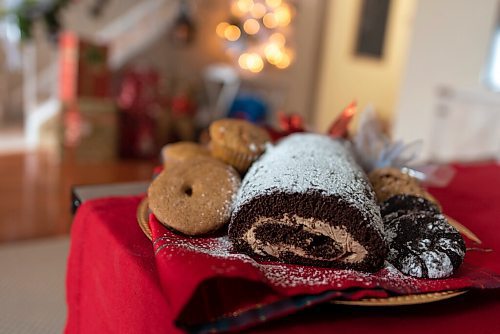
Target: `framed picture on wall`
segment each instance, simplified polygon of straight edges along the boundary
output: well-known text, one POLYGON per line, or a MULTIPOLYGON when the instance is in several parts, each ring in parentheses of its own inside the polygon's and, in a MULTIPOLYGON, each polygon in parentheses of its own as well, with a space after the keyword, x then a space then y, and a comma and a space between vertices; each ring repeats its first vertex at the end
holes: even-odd
POLYGON ((387 24, 389 13, 391 0, 362 0, 362 3, 359 18, 355 44, 355 55, 360 56, 364 56, 379 59, 383 58, 385 44, 387 24))

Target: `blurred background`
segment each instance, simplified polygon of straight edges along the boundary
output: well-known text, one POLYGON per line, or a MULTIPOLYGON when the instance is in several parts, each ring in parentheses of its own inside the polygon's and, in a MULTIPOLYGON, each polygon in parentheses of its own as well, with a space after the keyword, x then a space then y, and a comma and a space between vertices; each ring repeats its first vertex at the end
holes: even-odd
MULTIPOLYGON (((21 284, 17 276, 1 278, 6 271, 17 272, 19 260, 52 263, 55 269, 45 271, 60 289, 39 300, 51 300, 59 315, 53 317, 33 312, 41 325, 62 326, 64 319, 64 270, 71 219, 71 190, 73 186, 149 180, 164 145, 181 140, 206 141, 206 128, 212 120, 228 116, 244 119, 278 129, 287 120, 295 120, 310 131, 324 132, 348 104, 356 100, 359 111, 371 106, 389 136, 407 142, 422 140, 421 161, 445 163, 460 161, 469 162, 500 159, 500 0, 483 0, 479 3, 465 0, 174 0, 0 0, 0 268, 0 296, 11 290, 9 284, 21 284), (33 259, 28 247, 38 247, 36 253, 47 258, 33 259), (37 241, 13 242, 43 238, 37 241)), ((15 296, 8 302, 21 308, 27 307, 15 296)), ((359 115, 355 115, 352 126, 355 131, 359 115)), ((8 313, 15 318, 15 306, 8 313)), ((0 314, 6 314, 0 305, 0 314)))

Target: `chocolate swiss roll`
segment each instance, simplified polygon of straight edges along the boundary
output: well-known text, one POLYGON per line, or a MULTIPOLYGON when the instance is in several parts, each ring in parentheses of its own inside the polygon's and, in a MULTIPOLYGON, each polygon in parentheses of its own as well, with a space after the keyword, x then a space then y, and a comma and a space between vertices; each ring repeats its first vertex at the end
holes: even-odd
POLYGON ((375 199, 375 195, 362 169, 356 164, 352 155, 345 143, 325 136, 313 134, 294 134, 284 139, 273 147, 269 147, 264 155, 252 165, 243 180, 235 201, 229 227, 229 236, 236 250, 263 260, 276 260, 288 263, 360 270, 373 272, 381 267, 388 252, 380 212, 375 199))

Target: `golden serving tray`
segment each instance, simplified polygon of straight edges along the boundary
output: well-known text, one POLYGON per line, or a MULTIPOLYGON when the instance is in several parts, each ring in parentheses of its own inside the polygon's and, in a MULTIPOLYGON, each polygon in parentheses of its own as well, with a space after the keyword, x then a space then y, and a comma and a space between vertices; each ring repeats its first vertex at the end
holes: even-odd
POLYGON ((462 291, 447 291, 428 293, 397 296, 390 297, 384 298, 370 298, 362 299, 354 301, 348 301, 336 300, 330 301, 334 304, 348 305, 355 306, 397 306, 414 305, 434 302, 443 300, 455 297, 463 294, 467 292, 467 290, 462 291))
POLYGON ((149 226, 149 214, 148 199, 144 198, 140 203, 137 209, 137 214, 136 212, 137 219, 139 226, 148 239, 152 241, 152 234, 151 230, 149 226))
MULTIPOLYGON (((452 291, 447 291, 428 293, 397 296, 382 298, 368 298, 355 301, 349 301, 335 300, 331 302, 335 304, 357 306, 385 306, 395 306, 414 305, 435 302, 459 296, 467 292, 467 290, 459 291, 454 290, 452 291)), ((148 199, 144 198, 139 205, 137 209, 137 217, 138 225, 149 240, 152 240, 152 233, 149 226, 149 214, 148 199)), ((453 219, 447 216, 449 223, 457 229, 457 230, 468 238, 477 243, 481 243, 481 240, 473 233, 464 226, 453 219)))

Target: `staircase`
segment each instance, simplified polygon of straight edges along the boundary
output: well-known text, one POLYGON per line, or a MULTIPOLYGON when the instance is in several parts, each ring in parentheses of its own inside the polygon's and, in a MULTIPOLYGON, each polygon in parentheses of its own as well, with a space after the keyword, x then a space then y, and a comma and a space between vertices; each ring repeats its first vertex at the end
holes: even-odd
MULTIPOLYGON (((38 48, 34 42, 23 44, 22 53, 22 85, 8 94, 22 94, 23 108, 23 124, 8 131, 0 131, 0 152, 25 149, 32 150, 39 146, 40 126, 59 113, 61 109, 61 104, 58 97, 58 57, 56 52, 47 66, 40 70, 37 63, 39 58, 37 54, 38 48)), ((177 12, 178 1, 169 0, 149 0, 135 3, 123 14, 113 20, 91 36, 86 37, 108 45, 110 50, 109 67, 114 71, 119 69, 135 56, 150 46, 157 40, 165 35, 168 28, 177 12)), ((67 24, 71 28, 71 21, 67 24)), ((2 124, 0 118, 0 130, 2 124)))

